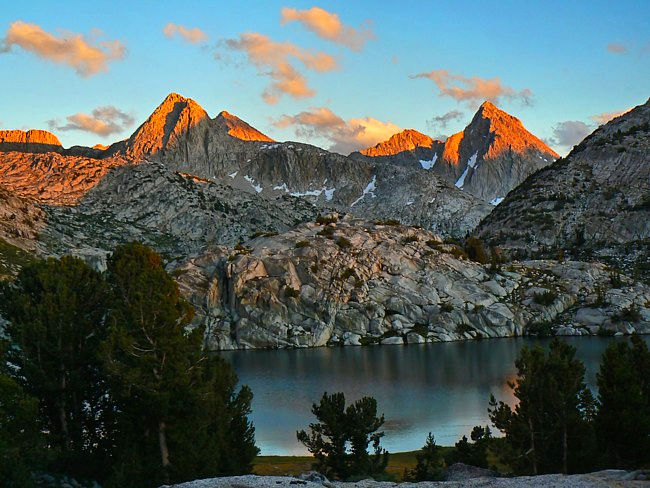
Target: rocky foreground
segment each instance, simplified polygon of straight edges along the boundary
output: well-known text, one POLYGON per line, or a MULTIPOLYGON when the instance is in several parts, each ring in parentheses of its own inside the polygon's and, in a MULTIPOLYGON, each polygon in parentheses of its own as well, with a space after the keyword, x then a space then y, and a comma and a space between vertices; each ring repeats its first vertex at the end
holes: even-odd
POLYGON ((257 476, 253 475, 207 479, 172 485, 176 488, 333 488, 387 488, 470 487, 493 488, 537 487, 548 488, 554 487, 573 488, 594 488, 637 487, 648 486, 648 474, 644 472, 630 472, 619 470, 606 470, 594 473, 574 475, 551 474, 547 475, 506 478, 498 478, 486 476, 476 477, 468 477, 473 475, 459 473, 453 480, 440 482, 399 483, 391 482, 378 482, 370 479, 357 482, 350 482, 310 481, 303 479, 289 477, 267 476, 257 476))

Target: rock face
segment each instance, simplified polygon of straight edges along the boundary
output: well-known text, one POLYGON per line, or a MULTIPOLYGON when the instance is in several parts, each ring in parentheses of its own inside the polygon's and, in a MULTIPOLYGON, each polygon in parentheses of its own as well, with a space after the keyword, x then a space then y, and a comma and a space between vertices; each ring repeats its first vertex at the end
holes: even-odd
POLYGON ((519 120, 486 101, 481 106, 465 130, 451 136, 443 143, 415 131, 405 131, 376 146, 352 155, 354 157, 369 156, 412 167, 420 167, 437 175, 461 189, 485 201, 496 204, 529 175, 554 161, 559 156, 539 139, 525 129, 519 120))
POLYGON ((485 337, 507 337, 530 333, 550 332, 553 327, 573 335, 612 333, 650 332, 650 288, 623 277, 614 289, 609 271, 603 265, 578 262, 530 261, 512 264, 507 269, 495 270, 461 258, 459 249, 424 230, 347 218, 337 221, 333 216, 320 224, 308 223, 276 236, 259 236, 234 249, 217 248, 172 267, 184 295, 197 309, 197 321, 207 326, 209 346, 214 349, 322 346, 332 344, 354 345, 371 343, 396 344, 449 341, 485 337), (591 317, 580 311, 586 308, 595 310, 591 317), (639 316, 628 313, 638 309, 639 316))
POLYGON ((60 142, 57 137, 47 131, 41 130, 32 130, 27 131, 17 130, 4 130, 0 131, 0 151, 6 152, 15 151, 39 153, 50 152, 61 152, 63 149, 60 142))
POLYGON ((45 204, 60 205, 70 205, 75 203, 92 188, 97 185, 111 168, 126 164, 126 161, 120 158, 111 158, 99 159, 88 157, 67 155, 54 152, 40 153, 14 151, 0 153, 0 183, 15 195, 45 204))
POLYGON ((0 187, 0 239, 5 241, 19 248, 31 251, 35 251, 37 247, 37 241, 39 234, 45 223, 45 213, 31 201, 18 197, 12 192, 1 186, 0 187))
POLYGON ((135 240, 143 242, 172 257, 183 257, 214 245, 226 244, 232 246, 258 232, 275 233, 286 231, 298 223, 316 218, 318 211, 314 206, 301 199, 283 195, 272 199, 263 198, 254 193, 243 192, 223 184, 170 170, 160 163, 145 162, 138 165, 126 165, 115 169, 73 207, 47 207, 47 226, 42 230, 41 241, 48 251, 57 254, 73 253, 85 256, 106 254, 118 244, 135 240))
POLYGON ((564 159, 558 161, 534 174, 508 196, 505 201, 481 224, 480 234, 493 243, 517 253, 556 256, 559 250, 568 250, 572 255, 597 256, 608 256, 624 267, 633 263, 636 257, 641 268, 648 264, 648 242, 650 238, 650 100, 644 104, 602 126, 584 140, 564 159))

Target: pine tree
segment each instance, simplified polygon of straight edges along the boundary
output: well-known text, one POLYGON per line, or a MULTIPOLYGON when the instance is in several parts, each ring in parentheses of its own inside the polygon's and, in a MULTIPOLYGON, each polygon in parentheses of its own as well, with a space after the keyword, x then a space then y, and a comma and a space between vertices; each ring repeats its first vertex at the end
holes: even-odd
POLYGON ((161 483, 186 481, 197 477, 247 473, 257 450, 254 444, 254 430, 248 419, 252 395, 248 387, 235 392, 237 377, 226 362, 205 356, 201 351, 203 329, 197 328, 188 333, 187 327, 193 317, 193 309, 181 296, 177 285, 163 268, 161 257, 150 248, 135 243, 118 247, 108 261, 108 281, 114 293, 114 306, 109 318, 109 337, 104 346, 105 365, 114 378, 113 389, 119 409, 118 424, 120 428, 117 450, 121 453, 110 483, 114 486, 154 486, 161 483))
POLYGON ((611 342, 603 355, 599 372, 597 376, 599 391, 599 406, 595 421, 597 438, 600 452, 604 454, 605 467, 634 468, 650 461, 650 353, 644 341, 635 334, 629 342, 611 342))
POLYGON ((44 460, 44 446, 38 419, 38 400, 28 395, 18 383, 8 375, 5 367, 4 346, 0 341, 0 478, 3 486, 10 488, 24 488, 36 486, 32 477, 32 471, 41 467, 44 460))
POLYGON ((15 346, 11 359, 18 367, 15 377, 20 380, 26 392, 38 399, 43 428, 48 432, 47 444, 58 453, 57 461, 50 469, 63 471, 74 476, 89 477, 101 476, 109 454, 113 425, 108 387, 98 356, 99 347, 105 333, 104 322, 108 292, 101 275, 78 258, 64 257, 58 260, 39 261, 24 268, 13 285, 2 287, 0 301, 2 312, 10 323, 7 330, 11 341, 15 346))
POLYGON ((473 466, 484 468, 488 468, 487 452, 491 438, 491 432, 488 426, 475 426, 470 434, 471 444, 465 435, 455 445, 455 450, 446 459, 448 464, 459 462, 473 466))
POLYGON ((587 409, 582 406, 588 396, 584 379, 584 366, 575 356, 575 349, 557 338, 551 343, 547 356, 539 346, 531 350, 524 347, 515 364, 518 371, 516 383, 509 383, 519 401, 514 411, 504 402, 497 402, 493 395, 490 400, 489 416, 494 425, 506 435, 506 449, 503 453, 516 472, 537 474, 561 471, 565 473, 585 469, 587 465, 585 452, 580 456, 571 455, 578 450, 589 452, 590 425, 586 416, 587 409))
POLYGON ((375 475, 383 473, 388 461, 388 453, 379 445, 384 433, 377 430, 384 424, 384 416, 378 417, 376 401, 373 397, 364 397, 345 408, 344 393, 324 394, 319 404, 313 404, 312 411, 319 422, 310 424, 310 434, 302 430, 297 432, 297 437, 315 457, 316 461, 314 468, 327 476, 342 479, 362 475, 375 475), (370 456, 367 451, 368 447, 372 443, 375 455, 370 456), (349 453, 347 449, 348 442, 351 448, 349 453))
POLYGON ((444 479, 444 461, 439 447, 435 442, 433 434, 429 432, 424 445, 416 456, 416 466, 413 470, 405 472, 405 479, 408 481, 439 481, 444 479))

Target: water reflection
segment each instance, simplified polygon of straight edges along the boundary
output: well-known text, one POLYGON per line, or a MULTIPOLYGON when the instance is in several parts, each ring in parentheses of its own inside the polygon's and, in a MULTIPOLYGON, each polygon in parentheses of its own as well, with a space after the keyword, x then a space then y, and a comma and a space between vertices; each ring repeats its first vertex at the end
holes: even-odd
MULTIPOLYGON (((254 394, 252 419, 256 428, 256 441, 263 454, 303 454, 307 451, 296 441, 295 430, 306 428, 314 419, 310 407, 326 392, 343 391, 348 401, 367 395, 374 396, 386 418, 384 445, 391 452, 417 449, 422 446, 428 432, 432 430, 439 444, 452 445, 463 435, 468 435, 474 425, 487 424, 487 404, 490 393, 512 405, 515 400, 506 382, 515 378, 514 361, 522 345, 533 345, 536 340, 518 338, 484 341, 402 346, 386 346, 226 352, 221 354, 234 365, 241 383, 250 385, 254 394)), ((587 382, 594 390, 600 357, 610 339, 591 337, 566 339, 578 349, 578 356, 587 366, 587 382)))

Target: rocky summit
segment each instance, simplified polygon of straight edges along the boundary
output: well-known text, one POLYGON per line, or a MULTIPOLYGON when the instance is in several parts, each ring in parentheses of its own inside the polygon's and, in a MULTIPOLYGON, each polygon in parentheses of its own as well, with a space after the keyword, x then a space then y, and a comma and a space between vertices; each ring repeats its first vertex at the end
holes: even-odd
POLYGON ((563 252, 585 258, 606 260, 632 272, 647 273, 650 235, 650 100, 642 105, 600 127, 583 141, 566 157, 532 175, 509 195, 481 225, 479 231, 482 237, 516 255, 556 256, 563 252))
POLYGON ((470 123, 463 131, 452 135, 443 143, 413 130, 404 131, 373 147, 351 155, 358 158, 363 156, 377 158, 411 167, 420 167, 440 177, 466 192, 494 205, 499 203, 506 195, 529 175, 552 162, 559 156, 543 142, 525 129, 520 120, 499 109, 487 100, 480 107, 470 123))

